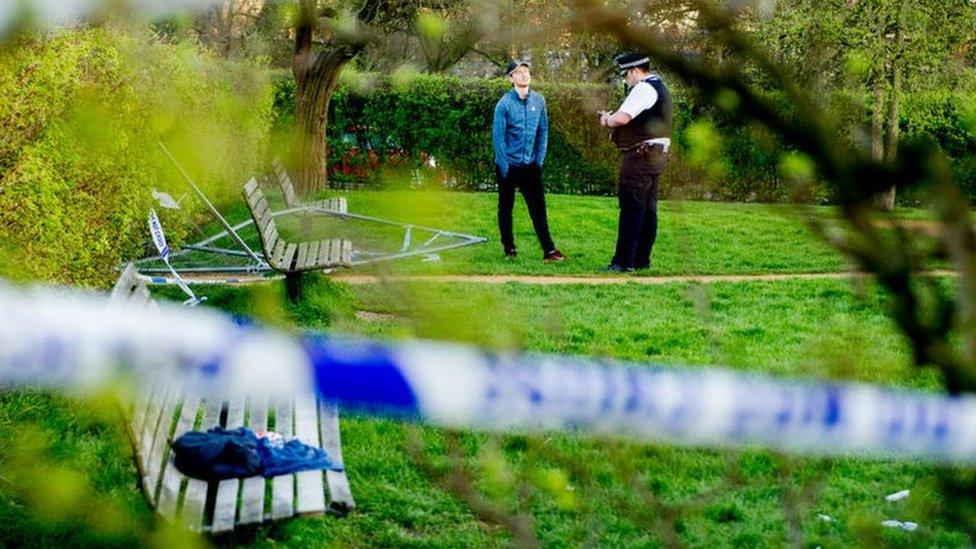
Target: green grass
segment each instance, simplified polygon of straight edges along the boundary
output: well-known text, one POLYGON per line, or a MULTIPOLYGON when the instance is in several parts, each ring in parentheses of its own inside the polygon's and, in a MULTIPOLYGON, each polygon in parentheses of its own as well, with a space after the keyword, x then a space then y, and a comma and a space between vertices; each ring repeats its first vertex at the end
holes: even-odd
MULTIPOLYGON (((953 471, 911 462, 842 458, 790 457, 759 449, 715 450, 546 433, 497 435, 450 431, 346 414, 342 424, 345 460, 359 508, 347 518, 319 517, 290 520, 215 541, 222 544, 306 546, 334 545, 436 547, 508 545, 511 532, 489 521, 441 481, 455 458, 470 472, 476 492, 503 511, 528 517, 542 545, 658 546, 671 541, 693 546, 778 546, 793 542, 808 546, 966 546, 973 543, 962 524, 952 520, 938 483, 953 471), (878 523, 887 518, 918 521, 920 529, 913 533, 884 529, 878 523), (912 488, 908 501, 885 503, 884 494, 912 488), (832 523, 819 520, 818 512, 833 517, 832 523)), ((385 339, 426 338, 472 343, 496 350, 524 350, 594 356, 683 367, 716 365, 786 377, 857 380, 892 386, 937 390, 941 381, 935 372, 910 367, 908 347, 884 314, 885 299, 869 286, 855 294, 847 281, 829 280, 667 285, 561 286, 389 283, 349 287, 317 277, 299 307, 282 304, 280 285, 203 289, 208 306, 253 315, 275 325, 292 325, 385 339)), ((71 401, 29 392, 0 394, 0 426, 6 434, 0 441, 0 542, 5 545, 174 545, 172 531, 158 530, 136 488, 136 475, 120 417, 105 413, 105 404, 71 401), (93 488, 91 497, 60 493, 39 480, 60 469, 93 488)), ((840 270, 844 263, 778 209, 757 205, 664 203, 654 274, 702 273, 807 272, 840 270)), ((613 199, 551 196, 550 210, 557 243, 572 258, 564 264, 543 266, 527 253, 516 263, 502 261, 496 243, 444 255, 440 265, 406 262, 397 268, 407 272, 578 274, 592 272, 607 260, 615 226, 613 199)), ((349 193, 351 209, 494 237, 493 195, 437 195, 428 202, 415 193, 349 193)), ((530 226, 524 210, 515 211, 520 249, 532 250, 530 226)), ((158 296, 180 298, 178 291, 167 289, 158 296)))
MULTIPOLYGON (((305 324, 382 338, 431 338, 470 342, 496 349, 516 348, 671 364, 727 365, 736 369, 807 378, 839 377, 889 385, 937 389, 938 375, 909 367, 906 347, 881 311, 882 298, 872 293, 858 300, 843 281, 816 280, 764 283, 646 286, 493 286, 411 283, 347 288, 322 281, 309 289, 309 300, 292 313, 305 324), (360 320, 355 311, 369 311, 383 316, 360 320), (327 319, 316 313, 324 303, 330 304, 327 319)), ((804 545, 843 546, 877 540, 894 544, 966 545, 969 539, 944 522, 936 511, 941 503, 933 488, 939 477, 935 467, 881 460, 790 458, 760 450, 724 451, 673 448, 563 435, 528 436, 462 435, 466 463, 484 479, 501 463, 530 494, 516 508, 532 516, 543 544, 657 545, 668 530, 686 544, 779 545, 788 542, 787 511, 790 491, 812 490, 809 495, 798 495, 794 513, 804 545), (563 472, 573 489, 570 504, 560 504, 566 493, 539 480, 554 470, 563 472), (923 523, 915 534, 880 529, 878 524, 887 517, 923 523), (664 526, 644 508, 652 503, 674 512, 675 519, 664 526), (884 502, 883 495, 905 488, 914 489, 910 501, 897 505, 884 502), (634 485, 650 491, 650 499, 642 499, 634 485), (823 523, 817 513, 831 515, 837 522, 823 523)), ((355 545, 494 545, 508 542, 504 531, 486 525, 437 486, 406 453, 406 439, 416 428, 365 418, 345 418, 343 430, 351 481, 362 508, 344 520, 302 520, 264 529, 236 541, 259 542, 269 535, 277 542, 297 545, 309 540, 347 541, 355 545)), ((445 433, 435 429, 420 429, 430 459, 443 461, 445 433)), ((213 302, 237 309, 251 300, 217 291, 213 302)), ((516 498, 502 488, 498 501, 510 505, 516 498)), ((481 486, 487 494, 500 491, 487 482, 481 486)))
MULTIPOLYGON (((494 194, 421 191, 347 191, 324 193, 320 196, 346 196, 350 211, 406 223, 486 237, 489 242, 440 254, 441 261, 427 262, 414 258, 356 268, 358 273, 401 274, 475 274, 582 275, 595 274, 608 264, 614 250, 618 212, 616 198, 566 195, 547 195, 550 226, 554 242, 570 259, 560 264, 545 264, 522 198, 517 198, 514 215, 514 232, 520 256, 514 261, 504 258, 499 240, 496 217, 497 198, 494 194)), ((800 210, 792 205, 662 201, 659 207, 659 231, 650 269, 632 276, 653 276, 691 274, 736 274, 837 272, 851 269, 846 262, 811 232, 799 216, 800 210)), ((282 232, 294 239, 351 238, 359 248, 388 251, 398 250, 403 240, 403 230, 360 221, 343 221, 327 215, 302 224, 294 217, 281 219, 282 232)), ((250 218, 242 202, 224 212, 231 223, 250 218)), ((919 209, 898 209, 896 219, 923 220, 930 213, 919 209)), ((257 251, 261 246, 252 227, 242 230, 242 235, 257 251)), ((813 207, 802 211, 833 218, 837 213, 830 207, 813 207)), ((211 224, 196 237, 218 232, 217 224, 211 224)), ((282 209, 273 191, 268 191, 275 209, 282 209)), ((216 244, 233 248, 228 237, 216 244)))
MULTIPOLYGON (((404 191, 356 191, 340 193, 348 197, 349 211, 408 223, 487 237, 489 242, 468 248, 442 253, 440 262, 426 263, 416 258, 359 270, 363 272, 570 275, 590 274, 609 264, 616 236, 617 211, 616 198, 551 195, 547 197, 551 232, 557 245, 570 259, 564 263, 544 265, 541 260, 542 255, 522 199, 517 199, 514 215, 515 238, 521 256, 514 262, 504 259, 498 239, 495 195, 488 193, 447 193, 404 191)), ((747 274, 773 272, 832 272, 846 269, 844 261, 818 240, 796 216, 793 207, 781 205, 712 203, 666 201, 661 203, 659 234, 648 275, 691 274, 747 274)), ((387 250, 398 249, 403 233, 355 222, 342 223, 326 219, 313 222, 309 238, 347 236, 357 242, 383 240, 387 250)), ((227 211, 228 218, 235 220, 246 219, 247 213, 242 205, 227 211)), ((829 208, 815 208, 822 215, 831 215, 829 208)))

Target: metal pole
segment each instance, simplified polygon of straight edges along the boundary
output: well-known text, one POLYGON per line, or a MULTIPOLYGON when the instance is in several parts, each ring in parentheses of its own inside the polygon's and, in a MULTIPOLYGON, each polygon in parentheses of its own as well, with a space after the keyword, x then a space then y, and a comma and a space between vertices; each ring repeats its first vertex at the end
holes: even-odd
POLYGON ((184 249, 199 251, 224 255, 237 256, 248 256, 245 252, 237 250, 196 245, 185 245, 184 249))
POLYGON ((215 218, 242 249, 256 262, 263 263, 263 260, 256 255, 246 244, 240 237, 233 228, 223 217, 197 186, 175 158, 163 144, 162 142, 158 142, 158 145, 174 164, 194 193, 208 208, 215 218))

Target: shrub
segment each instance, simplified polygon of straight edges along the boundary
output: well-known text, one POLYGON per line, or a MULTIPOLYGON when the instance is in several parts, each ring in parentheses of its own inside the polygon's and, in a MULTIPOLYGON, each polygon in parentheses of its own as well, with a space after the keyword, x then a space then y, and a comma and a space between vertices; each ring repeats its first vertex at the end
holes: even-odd
MULTIPOLYGON (((154 187, 179 197, 187 192, 176 171, 160 153, 156 142, 165 141, 209 193, 220 199, 236 195, 235 189, 251 174, 266 140, 271 113, 271 90, 266 79, 251 67, 212 60, 190 45, 165 45, 141 36, 114 36, 102 30, 81 30, 29 39, 7 47, 0 57, 0 125, 5 129, 0 144, 0 240, 7 250, 16 249, 22 277, 97 286, 112 281, 121 259, 139 256, 148 237, 146 217, 153 204, 150 190, 154 187)), ((171 241, 178 242, 188 233, 193 217, 203 206, 187 199, 182 210, 159 210, 171 241)))

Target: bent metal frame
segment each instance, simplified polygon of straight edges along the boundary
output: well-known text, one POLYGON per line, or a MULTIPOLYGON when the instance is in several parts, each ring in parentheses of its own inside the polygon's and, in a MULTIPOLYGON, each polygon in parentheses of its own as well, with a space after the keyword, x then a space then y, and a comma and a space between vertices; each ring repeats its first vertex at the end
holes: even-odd
MULTIPOLYGON (((189 267, 174 267, 180 275, 188 274, 187 282, 193 284, 216 284, 240 282, 232 278, 220 280, 209 278, 194 279, 192 275, 235 275, 268 276, 275 272, 263 254, 256 252, 240 237, 240 231, 254 224, 253 218, 232 225, 226 220, 165 146, 160 142, 159 147, 173 163, 192 192, 207 208, 213 218, 224 230, 188 245, 169 255, 171 261, 192 252, 202 252, 219 256, 239 257, 247 261, 247 265, 220 265, 215 261, 213 265, 189 267), (232 240, 237 249, 215 246, 214 242, 227 237, 232 240)), ((304 215, 329 216, 345 220, 354 220, 403 229, 403 236, 399 249, 388 251, 374 251, 357 248, 354 241, 349 267, 356 267, 382 262, 417 257, 435 257, 438 253, 487 242, 487 238, 413 224, 397 222, 376 217, 323 207, 319 205, 301 205, 273 212, 275 218, 293 215, 304 215), (418 233, 427 238, 415 238, 418 233)), ((167 267, 151 265, 162 258, 157 255, 132 262, 141 274, 158 275, 171 272, 167 267)), ((167 283, 168 277, 150 276, 150 283, 167 283)), ((323 269, 327 273, 334 269, 323 269)))

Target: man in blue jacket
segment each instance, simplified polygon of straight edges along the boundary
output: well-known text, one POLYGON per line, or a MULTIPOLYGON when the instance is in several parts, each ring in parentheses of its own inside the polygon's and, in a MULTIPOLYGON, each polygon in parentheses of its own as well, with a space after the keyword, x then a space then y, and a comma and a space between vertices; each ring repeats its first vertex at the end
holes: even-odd
POLYGON ((493 143, 499 192, 498 219, 501 240, 506 257, 516 258, 516 249, 512 227, 512 216, 516 188, 520 191, 526 203, 534 228, 542 249, 544 262, 563 261, 565 257, 555 246, 549 232, 542 178, 542 166, 546 155, 548 132, 548 118, 545 100, 539 93, 528 90, 531 78, 529 63, 513 59, 507 66, 506 74, 513 86, 497 103, 494 114, 493 131, 493 143))

